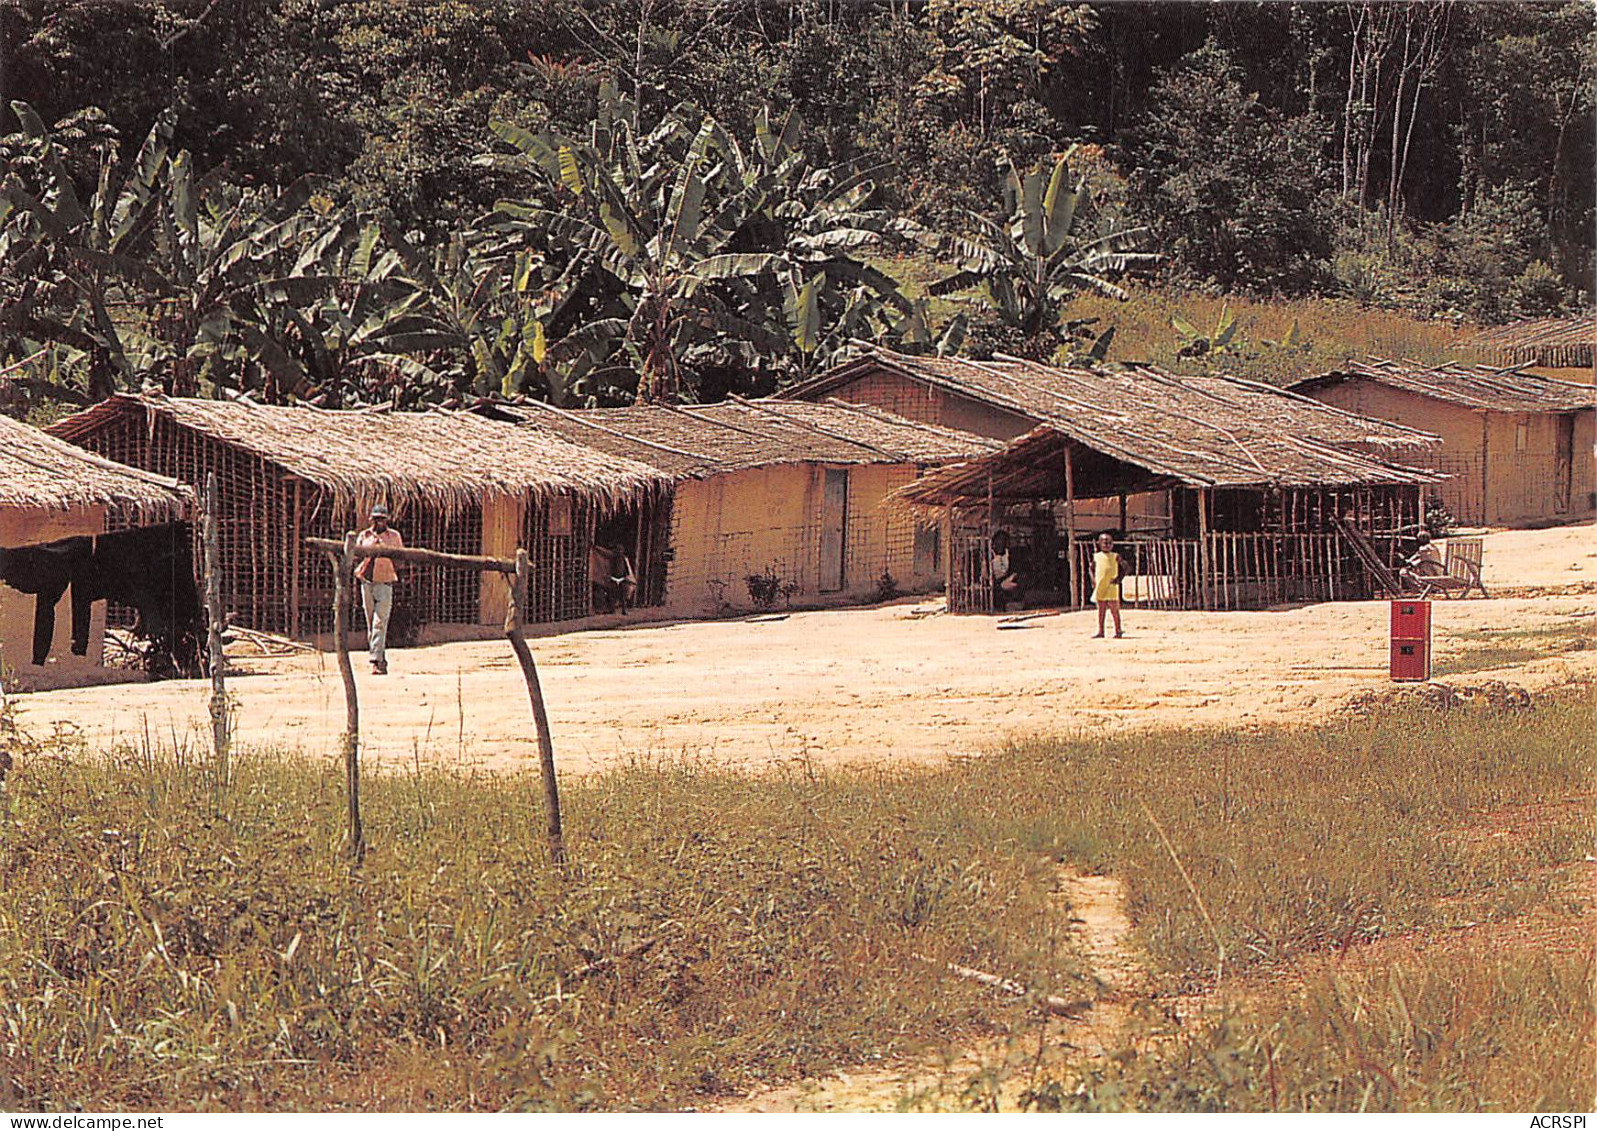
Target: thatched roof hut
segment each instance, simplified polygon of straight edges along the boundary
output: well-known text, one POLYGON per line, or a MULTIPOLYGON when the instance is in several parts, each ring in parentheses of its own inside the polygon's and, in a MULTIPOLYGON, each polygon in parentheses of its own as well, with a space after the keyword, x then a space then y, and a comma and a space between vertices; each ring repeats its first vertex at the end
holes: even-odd
POLYGON ((0 415, 0 508, 22 508, 32 510, 66 512, 99 507, 114 513, 123 525, 169 522, 187 517, 192 495, 180 482, 113 462, 18 421, 0 415))
POLYGON ((1565 381, 1511 367, 1460 364, 1428 365, 1411 362, 1375 359, 1350 363, 1293 384, 1292 390, 1353 412, 1428 429, 1441 436, 1441 444, 1415 461, 1449 476, 1437 495, 1460 522, 1512 525, 1579 517, 1594 513, 1593 418, 1597 394, 1591 385, 1565 381))
POLYGON ((659 601, 665 611, 686 615, 775 600, 778 592, 807 603, 878 599, 885 591, 919 592, 936 586, 940 579, 938 529, 890 500, 891 493, 927 469, 996 450, 995 441, 897 417, 878 409, 837 402, 814 403, 736 399, 713 405, 640 407, 567 411, 545 405, 499 406, 495 411, 521 419, 528 430, 556 433, 570 441, 650 465, 674 478, 668 536, 662 541, 640 541, 634 559, 663 580, 659 601))
POLYGON ((156 396, 118 395, 52 425, 52 434, 73 441, 102 430, 112 418, 140 420, 153 433, 161 420, 269 462, 287 474, 323 489, 332 504, 360 511, 380 500, 396 507, 419 501, 449 511, 477 504, 485 494, 530 494, 537 499, 568 491, 605 506, 626 502, 638 492, 661 486, 665 480, 658 471, 625 458, 567 443, 555 435, 528 433, 468 414, 416 413, 380 410, 335 410, 156 396))
POLYGON ((1564 317, 1522 321, 1485 329, 1461 339, 1456 343, 1459 348, 1502 365, 1592 369, 1597 348, 1597 310, 1564 317))
POLYGON ((141 609, 146 630, 169 657, 176 631, 158 632, 156 625, 175 626, 177 609, 197 608, 192 591, 181 592, 189 570, 185 521, 191 514, 192 492, 175 480, 119 464, 14 420, 0 416, 0 662, 26 686, 77 682, 101 665, 108 597, 141 609))
POLYGON ((830 395, 875 404, 906 416, 1008 440, 1046 423, 1110 446, 1118 435, 1135 432, 1146 446, 1164 445, 1175 456, 1201 449, 1223 460, 1242 454, 1240 446, 1273 443, 1285 436, 1348 448, 1392 451, 1433 446, 1438 438, 1422 430, 1350 414, 1276 386, 1219 374, 1175 375, 1148 365, 1132 364, 1100 369, 1053 366, 1001 354, 989 360, 911 356, 877 348, 810 381, 782 391, 782 399, 811 400, 830 395))
POLYGON ((972 435, 910 421, 874 408, 831 401, 821 403, 734 399, 713 405, 655 406, 567 411, 540 404, 523 409, 525 419, 570 441, 643 463, 680 479, 700 479, 747 469, 806 463, 844 465, 906 464, 923 466, 945 464, 999 448, 997 443, 972 435))
POLYGON ((1113 434, 1107 440, 1089 428, 1071 428, 1043 424, 990 454, 930 473, 898 492, 905 500, 918 505, 977 505, 989 498, 1006 500, 1065 497, 1064 469, 1066 449, 1073 452, 1071 495, 1084 500, 1173 487, 1239 489, 1329 489, 1371 486, 1422 486, 1440 481, 1440 475, 1288 434, 1224 437, 1225 443, 1211 446, 1172 444, 1166 435, 1147 436, 1141 429, 1113 434))
MULTIPOLYGON (((363 524, 371 504, 386 503, 408 543, 457 553, 502 555, 523 545, 533 559, 533 620, 563 620, 588 615, 587 557, 596 522, 618 511, 647 509, 670 482, 670 477, 649 466, 540 432, 461 413, 329 410, 122 394, 56 423, 51 433, 123 463, 175 477, 199 490, 213 472, 219 485, 224 599, 240 625, 308 637, 331 628, 331 573, 317 555, 303 549, 306 536, 334 537, 363 524)), ((449 567, 421 567, 407 574, 395 602, 419 632, 439 624, 488 628, 503 619, 503 582, 449 567)))
POLYGON ((1528 373, 1515 366, 1505 367, 1451 363, 1436 365, 1381 359, 1348 362, 1336 369, 1293 383, 1291 391, 1315 396, 1328 387, 1349 382, 1366 381, 1467 408, 1493 412, 1516 413, 1569 412, 1592 409, 1597 400, 1593 387, 1528 373))

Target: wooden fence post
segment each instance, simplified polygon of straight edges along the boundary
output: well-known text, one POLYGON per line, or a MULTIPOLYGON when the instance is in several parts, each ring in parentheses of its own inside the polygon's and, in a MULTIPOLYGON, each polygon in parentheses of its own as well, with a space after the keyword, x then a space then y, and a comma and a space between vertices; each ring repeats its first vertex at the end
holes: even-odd
POLYGON ((337 660, 345 691, 347 718, 343 744, 348 812, 348 842, 351 855, 358 864, 363 858, 365 849, 359 802, 359 715, 357 691, 349 654, 349 627, 352 610, 354 532, 347 532, 344 537, 341 555, 330 552, 326 555, 334 570, 335 589, 334 634, 337 660))
POLYGON ((207 473, 202 523, 204 580, 208 627, 208 648, 212 689, 209 702, 218 790, 226 788, 230 778, 230 735, 225 683, 225 660, 222 636, 224 614, 220 581, 218 501, 215 471, 207 473))
POLYGON ((1067 559, 1067 581, 1069 589, 1069 598, 1065 605, 1071 608, 1080 607, 1086 603, 1082 600, 1078 568, 1076 509, 1074 482, 1072 443, 1066 442, 1064 454, 1064 472, 1066 496, 1066 515, 1068 552, 1067 559))
POLYGON ((540 770, 545 802, 548 838, 553 863, 564 864, 564 850, 559 798, 551 736, 544 699, 534 661, 523 633, 529 585, 529 558, 526 549, 518 547, 515 559, 515 573, 511 581, 511 591, 505 626, 505 632, 522 670, 528 691, 539 750, 540 770))

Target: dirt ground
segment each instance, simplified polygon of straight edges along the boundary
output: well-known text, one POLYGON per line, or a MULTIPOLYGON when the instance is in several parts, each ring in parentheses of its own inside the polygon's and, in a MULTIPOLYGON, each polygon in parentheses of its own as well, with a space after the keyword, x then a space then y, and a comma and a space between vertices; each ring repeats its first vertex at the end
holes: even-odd
MULTIPOLYGON (((1301 720, 1334 710, 1356 691, 1386 685, 1387 607, 1384 602, 1338 603, 1245 613, 1127 612, 1125 640, 1093 640, 1093 611, 1038 616, 1006 627, 996 618, 939 615, 939 600, 741 620, 661 624, 565 633, 534 640, 562 772, 589 772, 632 757, 694 757, 756 768, 786 760, 923 762, 979 751, 1010 734, 1301 720)), ((388 677, 370 677, 357 662, 365 754, 369 763, 410 763, 412 759, 458 761, 495 770, 536 766, 526 693, 507 643, 497 640, 393 651, 388 677)), ((1494 634, 1558 633, 1557 654, 1459 677, 1509 679, 1532 688, 1597 674, 1597 544, 1592 526, 1490 535, 1485 556, 1487 582, 1543 590, 1547 594, 1435 603, 1437 668, 1461 667, 1494 634)), ((240 742, 325 756, 336 752, 344 718, 342 687, 331 655, 309 654, 283 658, 239 658, 244 673, 230 682, 240 742)), ((38 734, 64 727, 97 744, 153 738, 201 743, 208 730, 206 681, 174 681, 36 692, 19 696, 21 721, 38 734)))

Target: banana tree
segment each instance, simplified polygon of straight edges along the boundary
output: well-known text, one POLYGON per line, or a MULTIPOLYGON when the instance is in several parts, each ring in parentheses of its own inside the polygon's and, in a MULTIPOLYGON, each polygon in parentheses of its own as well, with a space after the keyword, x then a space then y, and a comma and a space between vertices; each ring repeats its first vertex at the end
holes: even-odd
POLYGON ((304 179, 275 194, 248 192, 226 184, 217 173, 196 177, 189 154, 183 150, 168 159, 153 217, 153 246, 147 258, 147 330, 137 338, 145 369, 173 395, 194 395, 204 374, 218 387, 233 384, 256 359, 249 348, 262 323, 249 321, 262 306, 282 304, 305 306, 329 294, 339 277, 323 270, 323 252, 339 236, 338 225, 323 223, 306 207, 312 188, 304 179))
POLYGON ((775 254, 734 250, 734 238, 762 197, 761 181, 731 191, 719 175, 724 170, 717 147, 720 126, 705 118, 677 161, 643 163, 642 152, 655 156, 683 126, 675 120, 638 146, 624 120, 609 123, 614 140, 606 153, 592 146, 495 122, 495 132, 545 174, 565 208, 556 210, 522 202, 501 203, 501 213, 540 220, 616 283, 615 300, 549 346, 547 353, 557 361, 624 357, 639 375, 635 398, 641 403, 674 402, 683 395, 685 370, 749 350, 781 350, 782 343, 751 303, 754 278, 773 272, 775 254))
POLYGON ((87 365, 88 394, 96 400, 108 395, 119 385, 134 386, 140 379, 138 366, 129 352, 124 321, 112 315, 152 282, 142 258, 135 250, 144 234, 171 143, 174 116, 168 111, 157 119, 128 170, 119 169, 111 145, 97 145, 98 172, 95 191, 84 199, 69 172, 64 147, 29 104, 17 101, 11 104, 22 130, 6 139, 7 173, 0 185, 0 303, 0 323, 10 332, 23 331, 36 340, 80 350, 87 365))
POLYGON ((1237 337, 1238 324, 1235 316, 1229 312, 1228 304, 1223 304, 1213 328, 1206 333, 1201 331, 1188 320, 1178 315, 1172 317, 1171 324, 1181 339, 1183 344, 1177 349, 1177 356, 1183 358, 1196 358, 1238 352, 1242 343, 1237 337))
POLYGON ((713 118, 680 108, 641 138, 633 137, 624 101, 608 92, 587 144, 496 125, 497 132, 541 172, 549 200, 500 204, 500 221, 535 225, 545 239, 568 243, 568 261, 581 261, 608 282, 588 290, 589 318, 564 329, 548 350, 551 360, 585 366, 588 389, 600 395, 635 371, 640 400, 675 398, 706 371, 733 366, 746 382, 749 370, 791 377, 831 363, 855 336, 878 338, 910 311, 894 280, 870 265, 863 253, 887 242, 924 236, 920 229, 876 206, 873 171, 845 173, 810 166, 801 146, 805 126, 795 113, 778 119, 762 110, 748 143, 740 143, 713 118))
POLYGON ((977 286, 983 287, 998 318, 1031 341, 1058 340, 1062 308, 1071 297, 1085 290, 1124 300, 1127 292, 1113 281, 1127 271, 1153 266, 1159 256, 1135 250, 1148 236, 1147 228, 1116 229, 1097 235, 1087 231, 1094 207, 1085 177, 1072 178, 1067 152, 1048 173, 1040 166, 1023 174, 1011 165, 1006 179, 1004 205, 1007 222, 1000 224, 974 213, 970 220, 977 235, 946 237, 941 249, 957 263, 959 269, 930 285, 927 292, 938 297, 977 286))
POLYGON ((381 401, 409 407, 448 396, 447 361, 461 344, 453 328, 437 316, 428 293, 407 275, 403 255, 385 243, 382 224, 343 216, 303 250, 297 265, 303 273, 265 282, 240 295, 232 306, 237 344, 230 356, 251 383, 258 383, 269 401, 294 397, 329 406, 381 401), (308 300, 299 283, 307 278, 333 281, 308 300))

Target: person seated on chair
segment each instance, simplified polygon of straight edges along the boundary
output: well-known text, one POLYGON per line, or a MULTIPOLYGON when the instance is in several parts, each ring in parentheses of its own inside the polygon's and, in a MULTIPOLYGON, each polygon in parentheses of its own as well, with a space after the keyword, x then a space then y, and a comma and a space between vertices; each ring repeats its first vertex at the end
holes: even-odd
POLYGON ((991 571, 993 591, 993 607, 996 612, 1004 612, 1010 602, 1019 602, 1022 597, 1021 578, 1007 531, 1000 530, 994 533, 991 539, 991 571))
POLYGON ((1416 552, 1408 558, 1399 572, 1399 578, 1405 587, 1419 589, 1423 579, 1446 576, 1446 568, 1438 548, 1427 533, 1420 533, 1417 538, 1418 546, 1416 552))

